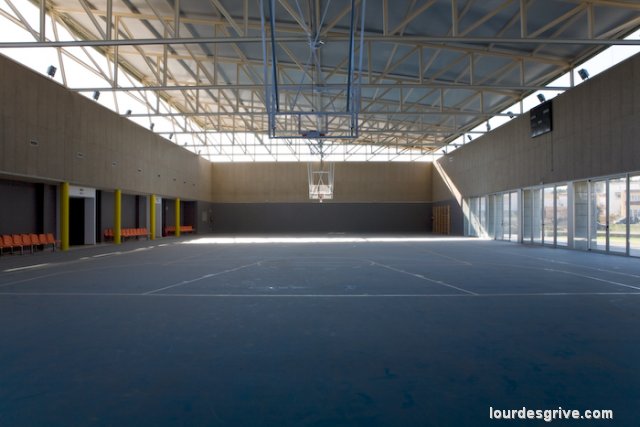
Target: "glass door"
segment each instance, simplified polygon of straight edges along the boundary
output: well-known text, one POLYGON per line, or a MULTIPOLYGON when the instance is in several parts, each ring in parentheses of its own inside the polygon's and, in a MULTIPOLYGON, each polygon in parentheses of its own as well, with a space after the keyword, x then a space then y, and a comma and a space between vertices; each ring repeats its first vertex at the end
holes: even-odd
POLYGON ((482 237, 486 237, 487 233, 487 197, 480 197, 479 211, 480 219, 480 226, 479 235, 482 237))
POLYGON ((608 184, 608 213, 607 217, 608 227, 608 237, 609 251, 617 253, 626 253, 627 231, 627 214, 626 216, 627 205, 626 201, 627 197, 627 178, 620 178, 610 179, 608 184))
POLYGON ((590 201, 590 249, 597 250, 607 250, 607 180, 600 180, 591 182, 590 201))
POLYGON ((545 187, 543 190, 543 213, 542 217, 543 221, 543 244, 554 245, 555 243, 554 239, 555 233, 555 218, 554 214, 555 196, 554 187, 545 187))
POLYGON ((589 207, 589 184, 586 180, 581 182, 575 182, 573 186, 574 188, 574 248, 582 250, 588 250, 589 212, 588 205, 589 207))
POLYGON ((510 240, 510 194, 505 192, 502 196, 503 198, 503 208, 502 227, 503 233, 502 240, 510 240))
POLYGON ((639 175, 629 177, 628 207, 629 229, 629 254, 633 256, 640 256, 640 175, 639 175))
POLYGON ((567 246, 568 242, 568 200, 567 185, 557 186, 555 190, 556 194, 555 202, 556 204, 555 210, 556 218, 556 245, 563 246, 567 246))
POLYGON ((517 191, 510 193, 510 212, 509 216, 510 234, 510 240, 514 242, 518 242, 519 240, 519 195, 517 191))
POLYGON ((543 208, 542 189, 538 188, 532 190, 532 230, 533 242, 538 244, 542 244, 543 240, 543 208))
POLYGON ((529 189, 525 189, 522 193, 523 202, 522 207, 523 212, 522 217, 522 231, 523 237, 522 239, 524 243, 532 243, 532 213, 533 215, 532 202, 533 190, 529 189))
POLYGON ((503 196, 500 194, 494 196, 494 233, 495 231, 494 238, 497 240, 503 240, 503 196))

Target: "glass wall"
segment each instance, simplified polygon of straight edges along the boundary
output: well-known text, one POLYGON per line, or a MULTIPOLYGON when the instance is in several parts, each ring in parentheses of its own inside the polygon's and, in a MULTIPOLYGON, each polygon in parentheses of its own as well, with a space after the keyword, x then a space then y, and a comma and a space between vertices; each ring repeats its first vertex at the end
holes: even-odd
POLYGON ((528 243, 570 247, 583 250, 592 250, 631 255, 640 257, 640 172, 635 174, 614 176, 591 180, 528 188, 520 190, 500 193, 468 200, 468 207, 470 218, 468 228, 469 235, 480 236, 488 236, 498 240, 520 241, 528 243))

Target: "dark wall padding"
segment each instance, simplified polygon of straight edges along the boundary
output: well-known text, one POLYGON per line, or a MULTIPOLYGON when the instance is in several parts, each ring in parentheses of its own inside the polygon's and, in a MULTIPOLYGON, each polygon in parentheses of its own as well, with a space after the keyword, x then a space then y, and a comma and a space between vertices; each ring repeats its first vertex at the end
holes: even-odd
POLYGON ((430 203, 256 203, 213 203, 212 207, 213 215, 213 233, 284 233, 345 232, 398 233, 429 232, 431 228, 431 208, 430 203))
POLYGON ((197 202, 197 211, 196 222, 194 223, 196 227, 196 232, 199 234, 205 234, 214 232, 213 216, 214 208, 214 203, 202 202, 197 202))
POLYGON ((121 194, 121 228, 136 228, 136 196, 128 194, 121 194))
POLYGON ((0 234, 10 234, 33 233, 43 232, 42 227, 42 219, 48 215, 55 215, 55 211, 40 214, 38 210, 43 209, 43 195, 42 187, 38 190, 38 184, 6 180, 0 180, 0 234))

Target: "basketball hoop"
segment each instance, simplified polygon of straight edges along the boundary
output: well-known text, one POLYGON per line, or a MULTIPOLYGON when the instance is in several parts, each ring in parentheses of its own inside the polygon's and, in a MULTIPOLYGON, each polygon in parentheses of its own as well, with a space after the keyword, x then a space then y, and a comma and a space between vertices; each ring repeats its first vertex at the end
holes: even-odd
POLYGON ((308 175, 309 197, 312 200, 318 200, 321 204, 325 199, 329 200, 333 198, 334 180, 334 164, 330 163, 326 166, 322 160, 319 165, 319 169, 314 169, 314 163, 308 163, 308 175))

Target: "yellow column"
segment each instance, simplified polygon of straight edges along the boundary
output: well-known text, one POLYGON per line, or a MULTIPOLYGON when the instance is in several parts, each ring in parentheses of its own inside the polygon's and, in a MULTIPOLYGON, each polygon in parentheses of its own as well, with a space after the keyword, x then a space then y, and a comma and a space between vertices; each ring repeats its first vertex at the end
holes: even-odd
POLYGON ((114 244, 121 244, 121 190, 117 189, 116 188, 114 196, 114 230, 113 228, 114 236, 114 244))
POLYGON ((156 217, 156 202, 155 195, 151 195, 149 199, 150 201, 150 228, 149 232, 150 238, 151 240, 155 240, 156 217))
POLYGON ((176 225, 175 236, 178 237, 181 235, 180 230, 180 198, 176 198, 175 203, 175 223, 176 225))
POLYGON ((60 189, 60 246, 61 250, 65 251, 69 249, 69 182, 62 182, 60 189))

